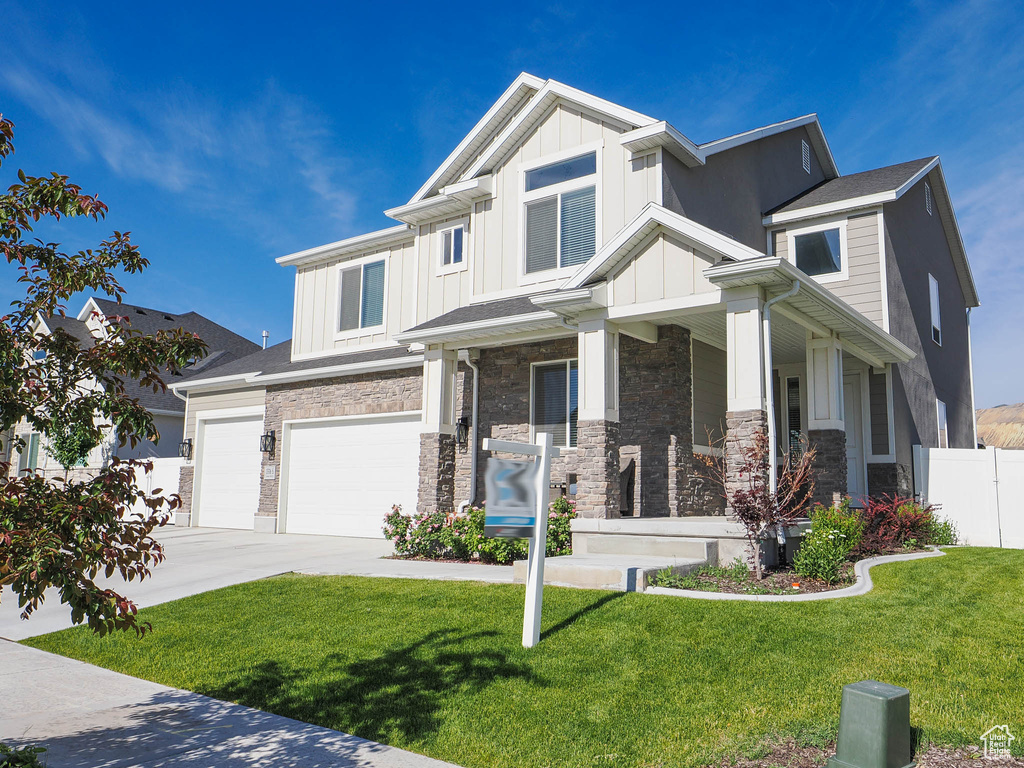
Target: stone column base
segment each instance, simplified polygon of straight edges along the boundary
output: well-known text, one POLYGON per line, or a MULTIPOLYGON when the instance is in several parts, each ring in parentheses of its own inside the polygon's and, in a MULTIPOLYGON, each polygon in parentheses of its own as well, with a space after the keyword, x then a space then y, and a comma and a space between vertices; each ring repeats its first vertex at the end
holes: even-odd
POLYGON ((619 439, 620 431, 618 422, 600 420, 578 421, 577 434, 577 458, 578 476, 576 506, 578 516, 596 518, 615 518, 620 516, 620 510, 619 439))
POLYGON ((174 522, 176 526, 186 527, 190 526, 193 501, 193 489, 195 468, 193 464, 184 464, 179 471, 179 481, 178 494, 181 501, 181 506, 176 510, 174 522))
POLYGON ((455 439, 453 435, 437 433, 421 433, 420 440, 419 482, 417 509, 418 513, 454 512, 455 471, 456 453, 455 439))
POLYGON ((726 514, 732 514, 732 508, 728 501, 736 491, 749 489, 750 483, 748 475, 740 470, 745 461, 744 451, 753 446, 757 435, 767 433, 767 416, 765 411, 761 409, 731 411, 726 413, 725 456, 725 472, 726 514))
POLYGON ((815 486, 813 501, 827 506, 832 504, 835 495, 846 496, 848 487, 846 444, 846 434, 844 430, 808 430, 808 444, 817 451, 813 465, 815 486))
POLYGON ((909 497, 913 495, 913 480, 912 469, 910 465, 898 463, 867 463, 868 494, 872 497, 887 495, 909 497))

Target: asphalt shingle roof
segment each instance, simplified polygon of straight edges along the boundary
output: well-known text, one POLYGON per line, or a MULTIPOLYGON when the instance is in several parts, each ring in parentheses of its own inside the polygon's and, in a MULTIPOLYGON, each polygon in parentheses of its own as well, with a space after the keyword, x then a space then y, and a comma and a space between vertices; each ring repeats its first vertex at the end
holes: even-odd
POLYGON ((815 206, 843 201, 880 193, 897 190, 935 158, 929 157, 840 177, 822 183, 808 191, 765 213, 772 214, 799 210, 815 206))
POLYGON ((509 317, 543 311, 543 308, 533 303, 529 297, 516 297, 477 304, 469 305, 457 308, 414 327, 409 331, 417 331, 483 321, 504 317, 509 317))

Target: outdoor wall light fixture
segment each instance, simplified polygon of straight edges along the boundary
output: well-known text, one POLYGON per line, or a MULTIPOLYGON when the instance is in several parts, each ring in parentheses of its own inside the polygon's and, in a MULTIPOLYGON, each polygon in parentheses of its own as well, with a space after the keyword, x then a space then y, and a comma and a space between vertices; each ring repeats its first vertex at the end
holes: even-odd
POLYGON ((460 451, 464 451, 468 448, 469 428, 469 421, 468 417, 461 417, 458 421, 456 425, 455 437, 457 445, 460 451))
POLYGON ((192 454, 193 442, 191 438, 186 438, 178 445, 178 456, 186 460, 186 461, 191 460, 192 454))
POLYGON ((269 454, 274 453, 276 442, 275 430, 271 430, 264 434, 260 438, 260 451, 269 454))

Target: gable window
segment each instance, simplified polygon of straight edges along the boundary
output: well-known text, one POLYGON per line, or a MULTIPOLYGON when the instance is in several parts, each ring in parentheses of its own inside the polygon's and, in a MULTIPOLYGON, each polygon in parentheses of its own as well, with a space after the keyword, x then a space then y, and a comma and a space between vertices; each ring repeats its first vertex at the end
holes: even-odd
POLYGON ((805 140, 801 140, 802 160, 802 164, 803 170, 810 175, 811 169, 811 157, 809 143, 805 140))
POLYGON ((842 232, 840 227, 799 234, 793 236, 795 260, 796 266, 807 275, 814 276, 838 274, 843 269, 842 248, 842 232))
POLYGON ((463 268, 466 262, 465 255, 465 226, 461 225, 449 227, 438 232, 439 267, 442 272, 455 271, 463 268))
POLYGON ((939 448, 949 448, 947 417, 946 404, 940 400, 936 400, 937 411, 938 445, 939 448))
POLYGON ((535 433, 548 432, 553 435, 554 445, 561 447, 575 447, 577 443, 578 397, 578 366, 576 359, 533 365, 531 421, 535 433))
POLYGON ((47 355, 47 351, 43 349, 38 349, 33 351, 32 356, 34 361, 40 361, 46 359, 47 355))
POLYGON ((928 215, 933 215, 933 205, 932 188, 928 181, 925 181, 924 185, 925 193, 925 204, 928 215))
POLYGON ((939 286, 937 280, 933 275, 929 274, 929 295, 930 307, 931 333, 932 339, 936 344, 941 346, 941 321, 939 299, 939 286))
POLYGON ((597 229, 596 218, 596 190, 597 152, 589 153, 524 171, 525 235, 525 270, 528 274, 583 264, 593 256, 596 250, 597 229))
POLYGON ((339 331, 343 332, 383 326, 384 311, 385 262, 382 260, 342 269, 339 276, 339 293, 340 299, 339 322, 339 331))

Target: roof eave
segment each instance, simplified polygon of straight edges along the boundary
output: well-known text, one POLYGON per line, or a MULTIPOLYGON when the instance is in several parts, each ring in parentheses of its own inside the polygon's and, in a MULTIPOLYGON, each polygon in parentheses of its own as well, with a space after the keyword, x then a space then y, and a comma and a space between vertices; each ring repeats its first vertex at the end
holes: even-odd
POLYGON ((416 233, 405 223, 389 228, 372 232, 279 257, 274 261, 281 266, 301 266, 347 255, 385 247, 413 239, 416 233))

